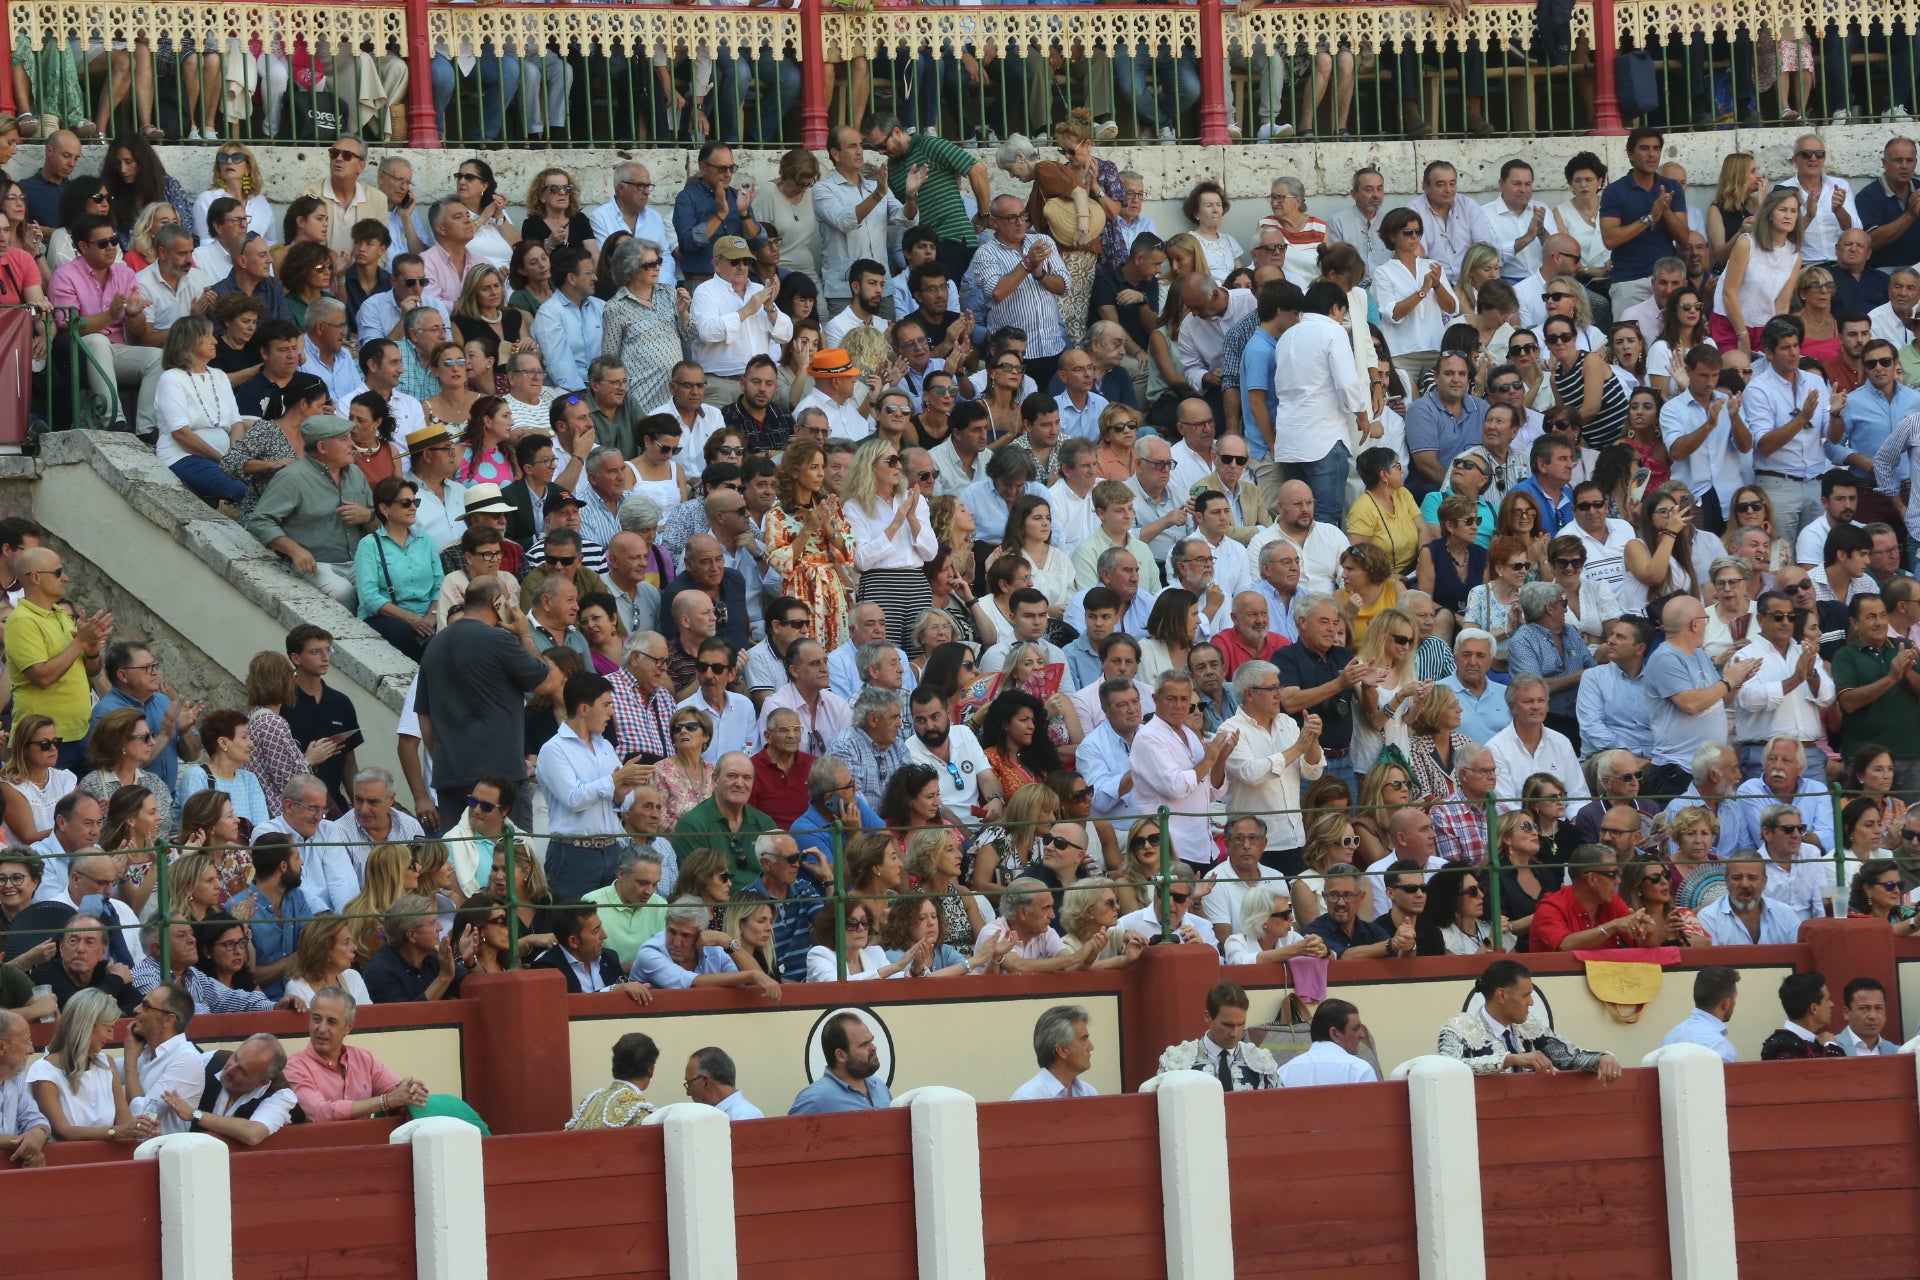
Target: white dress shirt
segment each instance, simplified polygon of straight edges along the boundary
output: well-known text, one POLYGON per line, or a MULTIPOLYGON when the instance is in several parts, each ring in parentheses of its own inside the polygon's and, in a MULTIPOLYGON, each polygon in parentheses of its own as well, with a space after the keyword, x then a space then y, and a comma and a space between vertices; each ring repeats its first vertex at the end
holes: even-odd
POLYGON ((1010 1097, 1009 1101, 1050 1100, 1092 1097, 1098 1096, 1098 1091, 1082 1076, 1076 1076, 1070 1086, 1064 1085, 1050 1070, 1042 1069, 1016 1089, 1010 1097))
MULTIPOLYGON (((1316 518, 1303 542, 1297 540, 1277 522, 1264 528, 1249 540, 1247 547, 1250 559, 1257 568, 1261 551, 1270 543, 1284 537, 1296 547, 1301 559, 1300 590, 1308 592, 1333 592, 1340 577, 1339 560, 1351 543, 1339 527, 1316 518)), ((1270 627, 1279 627, 1278 619, 1270 619, 1270 627)), ((1302 462, 1315 459, 1282 459, 1302 462)))
POLYGON ((725 708, 717 713, 701 691, 697 689, 693 695, 678 704, 676 709, 693 708, 706 712, 715 721, 715 731, 702 757, 709 764, 716 764, 720 756, 729 751, 738 751, 750 756, 758 752, 765 744, 753 703, 746 695, 725 691, 725 708))
POLYGON ((128 1098, 130 1112, 136 1117, 145 1115, 158 1121, 158 1135, 188 1132, 192 1120, 181 1120, 164 1098, 166 1093, 175 1092, 191 1099, 200 1098, 205 1087, 203 1061, 198 1048, 182 1034, 178 1034, 159 1045, 146 1047, 137 1055, 136 1064, 142 1094, 128 1098))
POLYGON ((329 843, 323 827, 317 827, 313 836, 306 837, 293 830, 282 816, 255 827, 254 835, 281 834, 288 836, 300 850, 305 866, 301 890, 313 912, 341 912, 361 891, 363 885, 345 848, 329 843))
MULTIPOLYGON (((1277 714, 1271 726, 1263 729, 1244 706, 1221 725, 1222 731, 1232 729, 1240 735, 1227 758, 1226 802, 1229 813, 1262 813, 1268 825, 1266 848, 1276 850, 1303 848, 1306 839, 1299 815, 1301 783, 1315 781, 1324 773, 1325 759, 1311 761, 1303 754, 1290 764, 1282 756, 1299 739, 1299 729, 1290 715, 1277 714)), ((1237 917, 1225 921, 1238 926, 1237 917)))
POLYGON ((1337 1084, 1370 1083, 1379 1080, 1375 1070, 1369 1063, 1329 1040, 1313 1042, 1307 1051, 1281 1066, 1279 1070, 1280 1084, 1287 1088, 1337 1084))
POLYGON ((629 223, 616 202, 609 200, 588 214, 589 226, 595 239, 602 245, 617 231, 627 231, 637 239, 650 242, 664 249, 660 283, 671 289, 677 285, 677 263, 678 244, 677 235, 670 221, 650 206, 643 208, 633 222, 629 223))
MULTIPOLYGON (((936 470, 935 491, 937 496, 957 494, 969 486, 986 478, 986 467, 993 454, 983 449, 976 456, 971 467, 963 463, 956 452, 952 439, 947 439, 928 452, 936 470)), ((870 422, 863 434, 871 434, 870 422)), ((1055 519, 1057 529, 1059 516, 1056 510, 1055 519)))
MULTIPOLYGON (((1685 484, 1696 499, 1703 499, 1709 491, 1717 492, 1722 511, 1730 511, 1734 490, 1751 480, 1752 458, 1750 452, 1736 449, 1733 444, 1731 416, 1727 408, 1728 394, 1717 390, 1712 393, 1711 401, 1719 406, 1714 425, 1703 442, 1692 454, 1672 461, 1672 478, 1685 484)), ((1699 431, 1708 419, 1709 409, 1684 389, 1660 407, 1659 428, 1664 443, 1670 448, 1678 440, 1699 431)))
POLYGON ((1324 315, 1307 314, 1280 336, 1275 352, 1274 404, 1286 407, 1283 430, 1276 430, 1274 457, 1279 462, 1314 462, 1326 457, 1335 445, 1348 443, 1354 434, 1354 415, 1371 409, 1369 385, 1358 370, 1348 329, 1324 315))
MULTIPOLYGON (((1053 543, 1070 555, 1099 525, 1090 490, 1084 498, 1075 494, 1065 479, 1061 477, 1046 487, 1051 510, 1053 543)), ((936 459, 936 471, 940 465, 936 459)))
POLYGON ((1790 908, 1800 921, 1824 917, 1823 888, 1834 885, 1832 864, 1821 857, 1819 849, 1811 844, 1803 844, 1798 855, 1791 861, 1783 862, 1769 855, 1763 858, 1767 873, 1766 898, 1790 908))
POLYGON ((1485 744, 1495 756, 1497 771, 1497 794, 1504 797, 1520 797, 1525 781, 1534 774, 1544 772, 1557 778, 1568 798, 1584 798, 1588 791, 1578 757, 1567 737, 1543 725, 1537 750, 1529 751, 1520 740, 1515 727, 1510 724, 1485 744))
POLYGON ((861 500, 844 503, 843 512, 854 535, 853 565, 861 573, 876 569, 919 569, 937 555, 939 549, 925 497, 908 489, 905 494, 914 505, 917 533, 906 520, 889 536, 887 531, 900 507, 900 499, 871 498, 872 512, 861 500))
POLYGON ((1243 318, 1256 313, 1257 305, 1253 291, 1246 289, 1227 289, 1228 303, 1225 312, 1217 317, 1203 317, 1189 313, 1181 325, 1178 346, 1178 358, 1189 384, 1197 393, 1206 374, 1221 367, 1221 356, 1227 332, 1243 318))
MULTIPOLYGON (((262 1099, 249 1118, 253 1122, 265 1126, 270 1136, 290 1123, 294 1109, 298 1106, 298 1096, 291 1087, 284 1086, 269 1095, 267 1091, 271 1086, 271 1080, 244 1094, 234 1096, 222 1081, 210 1114, 227 1117, 257 1097, 262 1099)), ((199 1067, 203 1083, 206 1070, 216 1050, 199 1054, 199 1067)), ((196 1103, 202 1094, 184 1095, 196 1103)), ((190 1128, 191 1121, 182 1123, 190 1128)))
POLYGON ((1833 263, 1842 227, 1832 208, 1832 197, 1836 189, 1844 193, 1842 205, 1849 219, 1848 226, 1854 228, 1863 226, 1850 185, 1845 180, 1823 172, 1819 198, 1809 198, 1797 176, 1777 185, 1791 189, 1799 196, 1802 207, 1810 217, 1805 223, 1800 255, 1803 265, 1833 263))
POLYGON ((214 280, 196 266, 190 266, 182 276, 178 287, 168 287, 157 263, 151 263, 136 274, 136 280, 142 294, 150 300, 146 318, 155 330, 166 331, 177 320, 191 314, 192 305, 204 291, 212 287, 214 280))
MULTIPOLYGON (((1496 236, 1482 208, 1471 199, 1456 195, 1446 216, 1436 213, 1424 192, 1410 199, 1407 206, 1419 216, 1423 232, 1423 256, 1441 262, 1446 281, 1451 285, 1458 281, 1462 261, 1468 249, 1475 243, 1496 244, 1496 236)), ((1387 305, 1382 301, 1382 311, 1387 305)))
POLYGON ((1779 734, 1806 743, 1821 737, 1820 710, 1833 704, 1836 692, 1827 664, 1816 657, 1814 666, 1818 676, 1818 692, 1810 690, 1806 682, 1799 683, 1793 690, 1783 692, 1784 683, 1794 676, 1802 654, 1799 641, 1790 641, 1784 657, 1766 638, 1757 637, 1736 653, 1735 660, 1761 659, 1761 667, 1739 690, 1734 699, 1735 741, 1763 743, 1779 734))
POLYGON ((885 189, 863 219, 856 218, 857 206, 875 194, 878 182, 862 174, 850 179, 835 169, 822 173, 811 192, 821 245, 820 292, 825 298, 846 299, 853 295, 848 275, 853 262, 865 259, 885 266, 890 260, 888 249, 891 228, 913 225, 900 199, 885 189))
POLYGON ((1528 203, 1517 213, 1510 210, 1502 196, 1498 195, 1480 206, 1492 231, 1490 242, 1500 253, 1500 273, 1506 280, 1517 281, 1530 273, 1537 275, 1542 259, 1542 237, 1552 233, 1551 218, 1543 219, 1538 234, 1531 242, 1516 252, 1515 242, 1532 230, 1535 211, 1546 207, 1535 202, 1528 203))
MULTIPOLYGON (((818 385, 792 409, 796 420, 808 408, 819 408, 825 415, 829 425, 829 435, 856 441, 873 434, 872 420, 864 414, 864 392, 857 385, 844 405, 837 403, 818 385)), ((980 457, 982 464, 981 473, 984 477, 984 462, 988 455, 983 451, 980 457)))
POLYGON ((1213 861, 1209 814, 1214 802, 1225 798, 1226 786, 1216 787, 1194 770, 1204 751, 1202 741, 1186 726, 1174 727, 1156 717, 1142 724, 1134 738, 1129 758, 1134 779, 1133 799, 1135 812, 1152 813, 1164 804, 1173 812, 1170 822, 1176 849, 1196 852, 1207 861, 1213 861))
POLYGON ((690 319, 696 334, 691 357, 709 374, 738 380, 744 373, 747 362, 757 355, 766 354, 773 343, 784 343, 792 339, 792 319, 783 311, 754 310, 743 320, 739 311, 767 288, 748 280, 744 292, 737 292, 729 282, 716 274, 693 290, 690 319))
POLYGON ((536 770, 539 785, 548 802, 548 830, 556 837, 604 835, 620 831, 618 812, 631 806, 633 792, 616 804, 613 773, 622 766, 614 747, 598 735, 589 742, 580 738, 570 725, 563 723, 539 753, 536 770))
POLYGON ((1792 383, 1782 377, 1764 360, 1757 360, 1743 399, 1742 415, 1754 438, 1753 466, 1756 470, 1780 473, 1795 479, 1817 479, 1832 466, 1824 454, 1823 443, 1830 416, 1828 383, 1817 375, 1796 370, 1792 383), (1759 451, 1760 439, 1799 413, 1809 392, 1817 394, 1817 406, 1810 422, 1801 428, 1784 446, 1769 455, 1759 451))

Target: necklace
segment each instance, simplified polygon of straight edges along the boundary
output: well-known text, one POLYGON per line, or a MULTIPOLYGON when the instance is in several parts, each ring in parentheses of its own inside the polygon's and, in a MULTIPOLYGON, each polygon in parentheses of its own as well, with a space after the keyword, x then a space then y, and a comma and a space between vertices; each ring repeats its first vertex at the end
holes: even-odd
POLYGON ((194 392, 196 402, 205 416, 207 425, 211 429, 219 429, 226 425, 218 421, 218 397, 216 392, 214 406, 210 408, 207 404, 201 389, 201 379, 207 379, 210 384, 212 375, 210 371, 202 371, 198 373, 188 372, 188 380, 194 392))

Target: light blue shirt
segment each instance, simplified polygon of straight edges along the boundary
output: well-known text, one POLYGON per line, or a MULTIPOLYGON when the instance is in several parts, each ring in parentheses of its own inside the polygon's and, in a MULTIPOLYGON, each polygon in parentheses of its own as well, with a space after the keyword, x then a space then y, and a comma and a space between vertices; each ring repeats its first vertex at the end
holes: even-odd
POLYGON ((1677 1044, 1696 1044, 1712 1049, 1729 1065, 1738 1061, 1738 1053, 1727 1036, 1727 1024, 1705 1010, 1695 1009, 1690 1016, 1668 1032, 1661 1041, 1662 1047, 1677 1044))
MULTIPOLYGON (((1010 508, 989 479, 981 479, 970 484, 958 495, 961 503, 974 513, 976 527, 975 540, 998 544, 1003 539, 1010 508)), ((1045 499, 1049 497, 1046 489, 1038 483, 1028 482, 1026 493, 1045 499)))
POLYGON ((1511 724, 1511 714, 1505 702, 1506 687, 1488 679, 1483 693, 1477 695, 1466 689, 1457 672, 1442 679, 1438 683, 1452 691, 1459 703, 1462 715, 1461 732, 1483 746, 1511 724))
POLYGON ((606 303, 594 295, 577 305, 557 290, 540 308, 535 318, 532 336, 544 359, 549 384, 559 391, 578 392, 587 387, 587 370, 592 360, 602 353, 602 324, 606 303))
MULTIPOLYGON (((1702 445, 1686 458, 1673 458, 1672 478, 1686 484, 1694 497, 1703 499, 1710 489, 1718 494, 1722 511, 1729 511, 1733 493, 1750 475, 1751 462, 1746 455, 1732 448, 1730 416, 1723 405, 1729 398, 1726 393, 1715 391, 1712 401, 1722 405, 1715 425, 1702 445)), ((1659 424, 1662 441, 1671 449, 1674 442, 1697 431, 1706 423, 1709 410, 1684 390, 1661 406, 1659 424)))
POLYGON ((1062 438, 1077 437, 1096 442, 1099 438, 1099 418, 1111 402, 1096 391, 1089 391, 1086 407, 1077 409, 1073 404, 1069 395, 1064 392, 1055 397, 1059 408, 1062 438))
MULTIPOLYGON (((1891 401, 1869 385, 1864 385, 1849 394, 1841 415, 1846 425, 1841 444, 1827 443, 1825 447, 1828 458, 1837 465, 1844 465, 1848 454, 1859 454, 1872 459, 1900 420, 1920 410, 1920 390, 1896 382, 1891 401)), ((1910 477, 1909 459, 1902 453, 1896 468, 1896 476, 1903 481, 1910 477)), ((1871 469, 1864 473, 1858 467, 1849 469, 1863 485, 1873 484, 1871 469)))
POLYGON ((1239 394, 1242 411, 1242 434, 1248 441, 1250 457, 1256 460, 1266 459, 1270 454, 1264 434, 1255 426, 1249 399, 1249 391, 1260 390, 1266 393, 1268 411, 1277 435, 1280 423, 1278 407, 1274 402, 1273 387, 1278 338, 1257 324, 1248 340, 1241 357, 1239 394))
POLYGON ((1736 795, 1743 798, 1747 825, 1757 833, 1760 826, 1760 813, 1773 803, 1792 803, 1809 829, 1807 842, 1829 851, 1836 847, 1833 813, 1833 800, 1830 792, 1809 774, 1803 774, 1792 800, 1782 801, 1767 788, 1764 777, 1749 778, 1737 788, 1736 795))
MULTIPOLYGON (((355 319, 359 339, 363 343, 378 338, 388 338, 401 318, 401 312, 393 292, 388 290, 370 296, 362 305, 355 319)), ((437 312, 444 317, 452 317, 452 305, 428 293, 423 293, 420 304, 437 312)))
MULTIPOLYGON (((1293 611, 1302 594, 1298 588, 1289 600, 1282 600, 1277 589, 1262 577, 1257 577, 1251 588, 1265 597, 1269 605, 1268 632, 1282 635, 1290 645, 1299 642, 1298 623, 1293 611)), ((1258 555, 1254 556, 1256 575, 1258 571, 1258 555)))
POLYGON ((628 975, 629 980, 646 982, 655 988, 674 990, 691 988, 697 976, 737 972, 737 965, 723 948, 702 947, 696 969, 690 971, 672 958, 666 947, 667 931, 663 928, 641 945, 628 975))
POLYGON ((1131 769, 1130 745, 1121 738, 1110 723, 1103 723, 1088 734, 1078 746, 1075 761, 1082 778, 1094 789, 1093 814, 1097 819, 1128 813, 1133 802, 1131 792, 1122 797, 1118 789, 1122 780, 1131 769))
MULTIPOLYGON (((1731 896, 1716 899, 1697 913, 1697 918, 1707 930, 1712 943, 1717 946, 1756 945, 1756 940, 1733 912, 1731 896)), ((1761 927, 1757 945, 1780 945, 1796 943, 1802 918, 1793 908, 1774 899, 1762 897, 1761 902, 1761 927)))
POLYGON ((538 754, 536 776, 548 805, 547 829, 557 837, 606 835, 620 831, 618 811, 631 806, 632 792, 622 801, 616 801, 613 773, 620 768, 620 757, 603 736, 584 741, 569 724, 562 723, 538 754))
POLYGON ((309 337, 305 342, 305 358, 299 370, 317 376, 327 387, 337 410, 348 405, 354 393, 364 384, 364 378, 358 367, 353 350, 344 346, 338 351, 333 364, 329 366, 315 345, 309 337))
MULTIPOLYGON (((837 648, 829 655, 830 689, 850 703, 859 692, 865 682, 856 666, 856 646, 850 640, 837 648)), ((910 674, 912 669, 904 650, 895 647, 899 655, 903 674, 910 674)), ((903 700, 903 717, 906 705, 903 700)))
POLYGON ((1755 358, 1753 375, 1743 396, 1743 419, 1753 434, 1755 445, 1753 464, 1757 469, 1777 472, 1793 479, 1816 479, 1829 468, 1822 443, 1830 418, 1828 382, 1815 374, 1797 371, 1791 384, 1775 372, 1764 359, 1755 358), (1811 419, 1783 446, 1771 454, 1761 454, 1757 448, 1762 437, 1780 427, 1800 412, 1808 393, 1816 394, 1816 407, 1811 419))
POLYGON ((1098 683, 1102 677, 1102 664, 1098 654, 1093 651, 1086 636, 1082 634, 1064 648, 1069 674, 1078 688, 1085 688, 1098 683))
POLYGON ((1721 677, 1703 648, 1688 655, 1671 644, 1663 645, 1648 659, 1642 672, 1654 745, 1651 761, 1656 765, 1675 765, 1689 770, 1696 750, 1709 742, 1726 743, 1729 735, 1725 707, 1718 701, 1692 716, 1682 713, 1672 699, 1673 694, 1715 686, 1721 677))
POLYGON ((892 1103, 891 1094, 886 1085, 876 1076, 865 1080, 865 1093, 856 1090, 829 1072, 798 1093, 788 1115, 826 1114, 888 1109, 892 1103))
POLYGON ((1578 694, 1576 712, 1582 735, 1582 749, 1589 755, 1600 749, 1623 748, 1642 758, 1652 754, 1652 732, 1649 707, 1641 679, 1627 677, 1615 663, 1598 665, 1584 674, 1578 694))

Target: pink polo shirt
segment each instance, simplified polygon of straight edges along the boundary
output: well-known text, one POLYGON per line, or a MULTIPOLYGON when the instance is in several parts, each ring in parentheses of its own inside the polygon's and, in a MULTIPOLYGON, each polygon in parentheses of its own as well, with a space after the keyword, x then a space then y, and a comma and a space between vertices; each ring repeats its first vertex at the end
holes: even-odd
POLYGON ((331 1066, 309 1046, 289 1057, 284 1073, 285 1078, 294 1089, 309 1122, 319 1122, 352 1119, 352 1103, 382 1095, 397 1086, 399 1078, 369 1053, 350 1045, 345 1046, 340 1067, 331 1066))
MULTIPOLYGON (((124 262, 117 260, 109 267, 103 283, 82 259, 76 258, 58 268, 53 274, 48 292, 49 301, 56 307, 76 307, 84 317, 105 312, 115 297, 125 295, 131 298, 141 296, 135 274, 124 262)), ((100 331, 114 344, 125 344, 124 325, 117 323, 100 331)))

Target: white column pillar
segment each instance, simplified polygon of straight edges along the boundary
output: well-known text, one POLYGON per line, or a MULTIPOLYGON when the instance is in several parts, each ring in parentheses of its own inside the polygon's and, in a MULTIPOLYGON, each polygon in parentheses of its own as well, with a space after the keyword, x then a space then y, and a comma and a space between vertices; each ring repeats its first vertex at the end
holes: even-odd
POLYGON ((663 1126, 670 1274, 673 1280, 737 1280, 738 1268, 730 1119, 713 1107, 692 1103, 675 1103, 655 1111, 643 1123, 663 1126))
POLYGON ((1234 1274, 1230 1180, 1226 1161, 1227 1143, 1223 1089, 1213 1076, 1193 1071, 1179 1071, 1157 1076, 1142 1085, 1142 1092, 1156 1095, 1168 1280, 1214 1280, 1234 1274))
POLYGON ((1738 1274, 1723 1060, 1706 1046, 1682 1043, 1659 1048, 1644 1057, 1642 1065, 1658 1068, 1662 1132, 1671 1273, 1675 1280, 1735 1280, 1738 1274))
POLYGON ((923 1086, 894 1097, 892 1105, 911 1109, 918 1280, 986 1280, 980 1157, 975 1099, 961 1091, 943 1086, 923 1086))
POLYGON ((416 1273, 420 1280, 486 1280, 488 1266, 483 1159, 480 1131, 466 1122, 441 1115, 409 1121, 390 1134, 390 1145, 410 1145, 414 1187, 416 1273))
POLYGON ((162 1280, 232 1280, 234 1272, 229 1148, 223 1141, 205 1133, 176 1133, 150 1139, 137 1147, 134 1159, 158 1161, 162 1280))
POLYGON ((1477 1131, 1477 1104, 1472 1073, 1464 1063, 1444 1056, 1430 1055, 1412 1059, 1395 1070, 1393 1078, 1405 1080, 1409 1093, 1415 1207, 1420 1280, 1485 1280, 1485 1244, 1477 1131))

